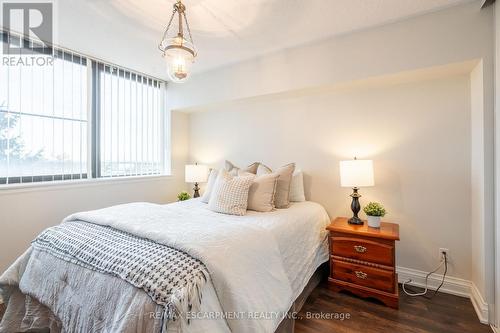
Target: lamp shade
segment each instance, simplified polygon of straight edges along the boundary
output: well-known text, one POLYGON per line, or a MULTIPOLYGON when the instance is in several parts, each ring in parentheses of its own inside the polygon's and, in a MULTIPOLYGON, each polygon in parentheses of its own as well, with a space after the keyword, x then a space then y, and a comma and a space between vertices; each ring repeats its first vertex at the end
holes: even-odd
POLYGON ((373 160, 354 160, 342 161, 340 163, 340 178, 342 187, 361 187, 374 186, 373 160))
POLYGON ((209 170, 207 166, 203 165, 194 164, 192 165, 186 165, 185 168, 185 181, 188 183, 195 183, 206 182, 208 178, 208 172, 209 170))

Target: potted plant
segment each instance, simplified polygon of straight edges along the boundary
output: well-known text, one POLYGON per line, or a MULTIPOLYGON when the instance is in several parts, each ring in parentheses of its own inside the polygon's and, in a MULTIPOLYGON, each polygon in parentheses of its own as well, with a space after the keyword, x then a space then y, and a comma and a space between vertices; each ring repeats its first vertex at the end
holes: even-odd
POLYGON ((363 208, 363 210, 366 214, 368 217, 368 226, 376 228, 380 228, 381 218, 381 217, 385 216, 386 212, 385 208, 379 203, 375 202, 371 202, 363 208))
POLYGON ((183 191, 179 193, 177 197, 178 199, 178 201, 184 201, 189 199, 192 197, 185 191, 183 191))

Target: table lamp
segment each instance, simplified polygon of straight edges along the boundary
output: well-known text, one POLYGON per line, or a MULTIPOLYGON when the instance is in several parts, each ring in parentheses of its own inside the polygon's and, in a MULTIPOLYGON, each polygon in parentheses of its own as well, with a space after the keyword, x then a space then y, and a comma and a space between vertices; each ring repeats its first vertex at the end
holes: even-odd
POLYGON ((188 183, 194 183, 194 189, 193 187, 194 192, 193 197, 196 198, 200 196, 198 183, 206 182, 208 178, 208 171, 209 171, 208 167, 204 165, 193 164, 191 165, 185 165, 185 181, 188 183))
POLYGON ((347 221, 351 224, 362 225, 363 221, 358 216, 360 209, 359 199, 361 196, 358 192, 359 188, 362 187, 374 186, 374 179, 373 164, 372 160, 357 160, 355 157, 354 160, 340 161, 340 178, 342 187, 349 187, 353 189, 353 193, 350 195, 352 198, 351 209, 354 216, 347 221))

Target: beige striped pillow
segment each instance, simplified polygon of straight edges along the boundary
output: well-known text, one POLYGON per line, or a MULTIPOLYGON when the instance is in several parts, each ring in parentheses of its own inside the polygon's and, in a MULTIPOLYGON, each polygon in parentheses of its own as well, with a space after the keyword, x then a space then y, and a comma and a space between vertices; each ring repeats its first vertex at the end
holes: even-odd
MULTIPOLYGON (((290 204, 290 195, 292 178, 295 168, 295 163, 291 163, 286 165, 275 170, 274 173, 280 175, 277 181, 275 197, 275 201, 274 203, 276 208, 288 208, 290 204)), ((269 174, 273 171, 268 167, 260 163, 257 170, 257 176, 269 174)))
POLYGON ((295 167, 295 163, 291 163, 282 167, 281 167, 274 171, 276 173, 279 175, 275 197, 275 208, 288 208, 290 204, 290 188, 292 177, 295 167))
POLYGON ((232 177, 226 170, 220 170, 208 203, 208 208, 213 211, 226 214, 235 215, 245 215, 247 210, 249 189, 252 184, 255 177, 254 175, 232 177))
POLYGON ((225 167, 226 171, 228 171, 230 175, 235 176, 237 176, 239 172, 247 172, 252 174, 256 174, 259 164, 258 162, 255 162, 243 169, 236 166, 232 163, 231 162, 226 160, 225 163, 225 167))
MULTIPOLYGON (((255 177, 251 186, 249 190, 248 199, 248 205, 246 209, 261 212, 267 212, 271 211, 275 208, 274 204, 275 198, 276 188, 279 175, 274 173, 270 173, 255 177)), ((240 171, 239 176, 252 174, 241 172, 240 171)))

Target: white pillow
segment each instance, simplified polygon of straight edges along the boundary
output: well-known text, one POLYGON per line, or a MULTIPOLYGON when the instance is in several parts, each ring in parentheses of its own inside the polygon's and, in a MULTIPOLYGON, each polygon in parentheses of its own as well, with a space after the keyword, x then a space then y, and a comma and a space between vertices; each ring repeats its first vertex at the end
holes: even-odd
MULTIPOLYGON (((261 212, 267 212, 272 211, 275 207, 274 200, 275 202, 275 195, 277 183, 279 175, 275 173, 265 174, 264 175, 255 177, 251 186, 249 190, 248 199, 248 205, 246 209, 261 212)), ((239 174, 242 175, 253 175, 248 173, 239 174)))
POLYGON ((253 182, 255 175, 233 177, 225 170, 221 170, 218 175, 209 200, 208 207, 210 210, 221 213, 233 215, 245 215, 247 209, 249 189, 253 182))
POLYGON ((216 169, 212 169, 210 172, 210 174, 208 180, 207 185, 203 194, 201 198, 201 201, 205 203, 208 203, 216 180, 217 178, 218 171, 216 169))
POLYGON ((301 202, 306 201, 305 196, 304 185, 303 176, 303 172, 300 170, 296 170, 293 175, 292 178, 290 189, 290 201, 293 202, 301 202))

